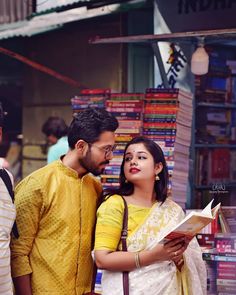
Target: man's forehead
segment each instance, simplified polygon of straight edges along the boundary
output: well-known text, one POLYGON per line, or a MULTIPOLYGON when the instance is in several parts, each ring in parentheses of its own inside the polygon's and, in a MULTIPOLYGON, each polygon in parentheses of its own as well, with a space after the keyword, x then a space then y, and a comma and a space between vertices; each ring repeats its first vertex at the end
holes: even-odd
POLYGON ((97 141, 96 142, 96 143, 100 143, 99 144, 104 146, 109 145, 114 145, 115 141, 115 136, 114 132, 109 131, 105 131, 101 133, 97 141))

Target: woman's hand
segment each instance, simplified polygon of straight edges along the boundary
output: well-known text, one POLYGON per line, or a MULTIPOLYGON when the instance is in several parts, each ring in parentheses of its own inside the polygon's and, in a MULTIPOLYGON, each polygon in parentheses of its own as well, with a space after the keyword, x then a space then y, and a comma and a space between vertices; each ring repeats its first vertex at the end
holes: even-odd
MULTIPOLYGON (((150 250, 143 250, 138 253, 138 257, 140 266, 143 267, 152 264, 156 262, 161 261, 171 260, 177 263, 182 259, 183 253, 186 249, 189 243, 183 238, 178 238, 167 242, 167 243, 163 244, 159 244, 150 250)), ((98 268, 105 269, 113 271, 130 271, 137 268, 135 257, 135 253, 133 252, 114 251, 102 250, 95 250, 95 260, 98 268)))
POLYGON ((182 238, 178 238, 171 240, 164 244, 159 244, 151 251, 153 251, 154 259, 157 261, 162 261, 171 260, 177 263, 183 258, 183 254, 187 247, 189 243, 183 236, 182 238))

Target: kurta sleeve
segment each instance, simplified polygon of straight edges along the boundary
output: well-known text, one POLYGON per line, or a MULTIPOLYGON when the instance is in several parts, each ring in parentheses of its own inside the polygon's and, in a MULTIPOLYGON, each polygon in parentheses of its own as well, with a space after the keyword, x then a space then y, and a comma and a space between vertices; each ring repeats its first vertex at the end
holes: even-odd
POLYGON ((120 239, 122 227, 123 220, 124 206, 122 198, 118 195, 113 195, 106 200, 106 201, 102 203, 97 212, 97 220, 95 236, 95 250, 108 250, 115 251, 118 247, 120 239))
POLYGON ((30 274, 32 271, 29 260, 29 254, 32 249, 32 245, 39 227, 40 216, 42 212, 43 208, 43 195, 41 190, 40 185, 36 179, 29 177, 21 182, 16 188, 15 194, 16 218, 17 225, 19 233, 19 238, 17 239, 13 236, 11 243, 11 256, 12 276, 16 277, 28 274, 30 274))

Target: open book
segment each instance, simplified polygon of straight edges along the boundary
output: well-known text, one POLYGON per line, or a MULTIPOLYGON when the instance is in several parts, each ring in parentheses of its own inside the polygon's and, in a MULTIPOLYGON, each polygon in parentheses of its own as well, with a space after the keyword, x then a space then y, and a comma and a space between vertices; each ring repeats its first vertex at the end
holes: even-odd
POLYGON ((206 226, 215 218, 221 204, 220 203, 212 209, 211 210, 211 206, 213 202, 213 199, 201 212, 197 212, 193 211, 191 212, 178 224, 161 240, 161 243, 165 243, 169 240, 185 236, 186 238, 190 240, 206 226))

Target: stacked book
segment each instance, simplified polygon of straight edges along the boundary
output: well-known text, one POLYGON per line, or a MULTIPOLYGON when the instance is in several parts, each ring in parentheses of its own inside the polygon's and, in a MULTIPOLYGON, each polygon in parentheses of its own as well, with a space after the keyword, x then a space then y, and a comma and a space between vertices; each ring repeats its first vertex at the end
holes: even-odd
POLYGON ((109 165, 106 166, 102 180, 103 186, 105 190, 118 187, 119 183, 120 166, 121 166, 123 156, 126 143, 130 141, 134 137, 138 136, 141 132, 142 122, 143 100, 144 95, 135 93, 118 93, 111 94, 110 99, 106 101, 106 110, 110 112, 118 119, 119 123, 119 127, 116 131, 116 140, 117 146, 114 152, 114 156, 109 165))
POLYGON ((89 107, 96 108, 94 107, 101 108, 105 108, 105 100, 109 98, 110 94, 110 89, 85 89, 80 92, 80 94, 71 98, 72 109, 74 113, 78 112, 89 107))
POLYGON ((168 168, 170 178, 169 189, 171 189, 171 178, 173 170, 174 164, 173 158, 174 152, 174 145, 176 134, 176 118, 178 107, 178 89, 170 89, 148 88, 146 91, 144 103, 143 130, 143 134, 144 136, 153 140, 161 147, 164 153, 168 168))
POLYGON ((176 129, 177 129, 175 142, 174 147, 175 151, 174 156, 174 167, 172 179, 172 195, 174 200, 181 206, 185 209, 187 195, 188 181, 189 169, 190 147, 191 143, 192 121, 193 108, 192 103, 192 94, 188 92, 181 90, 175 90, 178 91, 178 97, 179 105, 176 122, 176 129))
POLYGON ((216 277, 217 285, 217 292, 225 294, 236 294, 236 239, 236 235, 231 233, 232 234, 225 234, 219 233, 215 235, 215 245, 217 252, 221 259, 217 258, 217 279, 216 277))
POLYGON ((216 233, 214 240, 214 248, 204 249, 203 252, 203 258, 206 262, 208 274, 208 294, 214 294, 231 295, 236 294, 236 247, 235 249, 236 241, 236 235, 231 233, 232 234, 216 233))

